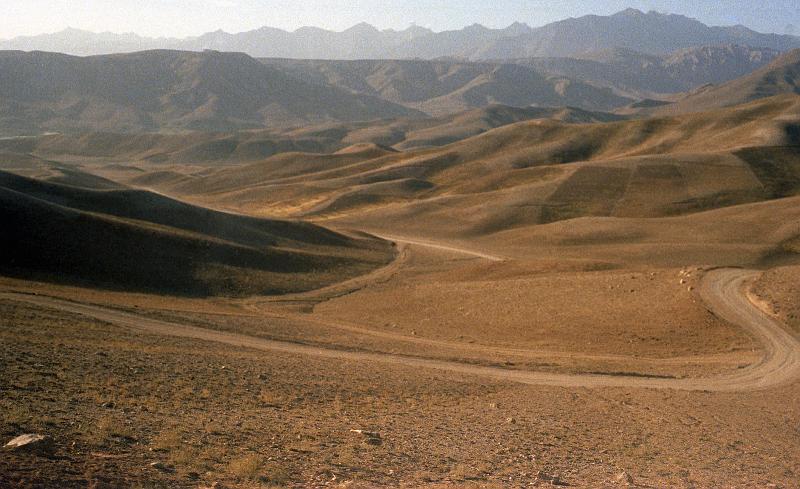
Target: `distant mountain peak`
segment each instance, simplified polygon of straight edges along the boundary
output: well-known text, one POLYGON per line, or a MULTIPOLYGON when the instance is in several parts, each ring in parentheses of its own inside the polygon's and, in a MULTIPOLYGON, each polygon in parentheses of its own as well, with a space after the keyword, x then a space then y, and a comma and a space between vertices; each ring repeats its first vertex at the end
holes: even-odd
POLYGON ((612 17, 626 17, 636 19, 648 19, 671 20, 676 20, 680 19, 687 20, 696 20, 680 14, 667 13, 651 10, 645 12, 641 10, 633 8, 629 8, 612 15, 612 17))
POLYGON ((362 34, 378 34, 381 32, 377 28, 370 24, 366 22, 361 22, 351 27, 343 32, 362 34))
POLYGON ((533 31, 533 30, 528 24, 520 22, 515 22, 510 25, 504 29, 504 32, 514 36, 527 34, 533 31))
POLYGON ((417 33, 433 33, 433 31, 427 28, 414 24, 412 24, 402 32, 412 33, 410 32, 417 33))
POLYGON ((489 31, 489 29, 481 24, 477 23, 471 24, 473 25, 468 26, 463 29, 466 32, 482 32, 489 31))
MULTIPOLYGON (((95 33, 90 31, 76 28, 72 27, 67 27, 60 31, 54 33, 49 35, 56 36, 60 36, 73 37, 80 36, 85 37, 101 35, 99 33, 95 33)), ((31 37, 43 37, 48 35, 46 34, 36 36, 31 37)), ((22 37, 27 37, 26 35, 22 37)))
POLYGON ((326 30, 318 27, 312 26, 303 26, 293 31, 294 34, 321 33, 330 32, 326 30))
POLYGON ((642 11, 638 9, 632 8, 628 8, 626 9, 621 11, 613 15, 614 16, 620 16, 620 17, 624 16, 629 17, 637 17, 646 16, 645 12, 642 11))
POLYGON ((765 47, 784 52, 800 46, 800 38, 760 33, 741 27, 710 27, 697 20, 683 16, 629 8, 611 16, 591 15, 563 20, 533 29, 523 22, 516 22, 504 28, 490 28, 477 23, 464 28, 438 32, 414 24, 403 31, 381 30, 363 21, 342 32, 312 27, 301 27, 293 32, 271 27, 236 33, 218 31, 181 39, 140 37, 133 34, 94 33, 71 28, 60 33, 20 37, 0 42, 0 50, 64 52, 75 56, 120 53, 163 48, 193 51, 209 49, 232 52, 241 51, 260 58, 329 59, 431 59, 447 57, 481 60, 516 59, 536 57, 573 57, 617 47, 632 49, 651 55, 665 55, 684 48, 734 43, 754 47, 765 47))

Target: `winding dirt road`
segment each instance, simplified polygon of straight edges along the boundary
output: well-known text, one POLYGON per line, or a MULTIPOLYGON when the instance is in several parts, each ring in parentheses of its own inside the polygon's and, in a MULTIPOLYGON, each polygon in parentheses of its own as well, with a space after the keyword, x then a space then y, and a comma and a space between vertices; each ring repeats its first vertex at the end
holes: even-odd
POLYGON ((515 370, 383 353, 355 352, 277 341, 152 319, 129 313, 94 305, 76 303, 50 297, 8 293, 0 294, 0 298, 28 303, 78 314, 146 333, 209 341, 236 347, 349 361, 370 362, 439 370, 525 384, 576 387, 630 387, 686 390, 737 391, 771 387, 797 379, 800 374, 800 341, 790 334, 775 320, 756 307, 747 297, 745 285, 760 272, 732 269, 722 269, 708 272, 701 283, 700 295, 715 314, 743 328, 763 345, 764 356, 761 361, 733 373, 711 377, 677 379, 616 375, 570 374, 515 370))

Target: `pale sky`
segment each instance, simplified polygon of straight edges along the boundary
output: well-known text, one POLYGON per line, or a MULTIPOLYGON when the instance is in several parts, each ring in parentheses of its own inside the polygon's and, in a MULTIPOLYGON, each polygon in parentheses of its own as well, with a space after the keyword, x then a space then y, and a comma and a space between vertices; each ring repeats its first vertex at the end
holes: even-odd
POLYGON ((517 20, 536 26, 565 18, 590 14, 607 15, 628 7, 687 15, 711 25, 727 25, 742 24, 762 32, 793 33, 800 36, 800 0, 452 0, 125 0, 0 0, 3 21, 0 25, 0 39, 60 31, 67 27, 93 31, 132 32, 147 36, 186 37, 220 29, 230 32, 241 32, 266 25, 291 30, 308 25, 341 31, 363 20, 381 29, 391 28, 403 29, 414 23, 437 31, 460 28, 477 22, 490 27, 504 27, 517 20))

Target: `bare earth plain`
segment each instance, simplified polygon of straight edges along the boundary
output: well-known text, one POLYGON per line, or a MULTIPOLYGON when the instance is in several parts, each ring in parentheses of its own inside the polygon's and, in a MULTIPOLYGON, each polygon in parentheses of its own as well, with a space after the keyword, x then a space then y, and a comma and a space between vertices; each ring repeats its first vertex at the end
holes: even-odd
POLYGON ((3 143, 0 197, 7 208, 25 208, 31 223, 60 222, 59 232, 43 242, 41 225, 19 225, 0 279, 0 434, 7 440, 24 433, 45 433, 52 443, 45 452, 4 451, 0 460, 1 487, 201 487, 796 487, 800 476, 800 168, 796 130, 800 112, 798 97, 785 95, 728 109, 666 118, 576 125, 550 120, 526 120, 440 146, 404 151, 367 142, 330 154, 283 153, 263 160, 207 165, 160 163, 140 154, 81 156, 83 140, 48 137, 3 143), (65 249, 75 270, 92 260, 110 264, 73 279, 53 273, 65 249), (104 251, 79 231, 99 237, 125 233, 114 249, 104 251), (116 257, 158 256, 114 267, 116 257), (275 263, 294 263, 303 273, 279 267, 275 263), (29 248, 51 261, 38 265, 29 248), (199 288, 182 294, 182 280, 199 288))

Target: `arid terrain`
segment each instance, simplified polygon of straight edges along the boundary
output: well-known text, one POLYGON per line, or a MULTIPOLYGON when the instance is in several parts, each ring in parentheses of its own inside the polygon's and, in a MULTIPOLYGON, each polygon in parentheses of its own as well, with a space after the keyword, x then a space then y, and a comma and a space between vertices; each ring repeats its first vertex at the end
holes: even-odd
MULTIPOLYGON (((574 19, 534 29, 519 24, 502 30, 472 28, 446 33, 372 31, 365 25, 343 33, 313 32, 331 45, 306 53, 309 33, 264 30, 211 38, 135 40, 177 50, 107 49, 99 37, 67 51, 87 57, 37 51, 0 51, 0 440, 3 445, 21 435, 39 434, 45 439, 0 453, 0 487, 242 487, 457 487, 794 488, 800 479, 800 55, 800 38, 695 25, 689 18, 630 10, 594 21, 602 35, 586 46, 564 40, 591 19, 574 19), (642 26, 658 30, 650 40, 638 37, 641 53, 611 35, 639 36, 642 26), (364 59, 362 36, 386 59, 364 59), (267 50, 255 42, 263 37, 277 43, 267 50)), ((22 49, 64 41, 55 35, 7 42, 22 49)))

